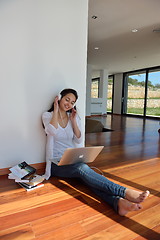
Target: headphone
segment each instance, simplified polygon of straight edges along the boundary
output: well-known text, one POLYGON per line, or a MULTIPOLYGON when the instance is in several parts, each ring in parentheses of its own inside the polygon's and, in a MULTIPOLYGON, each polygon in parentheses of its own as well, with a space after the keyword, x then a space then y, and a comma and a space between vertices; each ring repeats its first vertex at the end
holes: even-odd
POLYGON ((57 95, 58 96, 58 100, 60 100, 62 96, 61 95, 59 92, 57 95))

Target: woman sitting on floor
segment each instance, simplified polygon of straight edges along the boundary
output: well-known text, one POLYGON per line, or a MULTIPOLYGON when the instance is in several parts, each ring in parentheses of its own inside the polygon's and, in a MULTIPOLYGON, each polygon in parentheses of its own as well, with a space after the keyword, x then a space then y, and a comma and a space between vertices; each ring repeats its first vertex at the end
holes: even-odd
POLYGON ((56 97, 50 109, 42 115, 42 119, 45 129, 45 133, 47 134, 46 155, 46 159, 47 163, 46 168, 46 179, 52 176, 71 178, 78 178, 82 180, 86 186, 87 186, 98 196, 110 205, 118 214, 122 216, 126 215, 130 211, 136 211, 141 209, 142 207, 141 203, 146 199, 149 194, 149 191, 141 192, 124 187, 109 180, 105 177, 97 173, 93 170, 86 164, 80 162, 75 164, 59 166, 57 165, 64 152, 68 148, 72 148, 76 147, 76 143, 78 144, 82 142, 82 138, 81 129, 80 119, 74 106, 78 98, 77 92, 73 89, 65 89, 60 92, 61 98, 56 97))

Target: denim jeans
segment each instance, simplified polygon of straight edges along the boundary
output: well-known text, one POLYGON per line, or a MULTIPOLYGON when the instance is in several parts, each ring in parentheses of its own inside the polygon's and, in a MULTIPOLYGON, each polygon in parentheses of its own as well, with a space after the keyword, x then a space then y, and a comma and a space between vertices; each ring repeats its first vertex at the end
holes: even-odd
POLYGON ((78 163, 69 165, 59 166, 53 163, 52 162, 51 171, 51 176, 63 177, 70 178, 78 178, 82 180, 94 193, 111 206, 112 206, 115 211, 118 212, 118 202, 120 197, 124 198, 125 196, 125 192, 126 188, 115 183, 109 180, 105 177, 97 173, 88 166, 87 164, 83 163, 78 163))

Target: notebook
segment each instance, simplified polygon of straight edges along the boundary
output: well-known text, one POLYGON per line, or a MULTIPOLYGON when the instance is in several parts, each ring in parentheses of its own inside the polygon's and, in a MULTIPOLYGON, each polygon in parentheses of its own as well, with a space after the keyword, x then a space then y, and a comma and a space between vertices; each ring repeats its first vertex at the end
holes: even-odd
POLYGON ((90 147, 72 148, 70 148, 66 149, 63 155, 58 164, 59 166, 72 164, 80 162, 89 163, 94 161, 98 155, 102 150, 105 147, 103 146, 92 146, 90 147))

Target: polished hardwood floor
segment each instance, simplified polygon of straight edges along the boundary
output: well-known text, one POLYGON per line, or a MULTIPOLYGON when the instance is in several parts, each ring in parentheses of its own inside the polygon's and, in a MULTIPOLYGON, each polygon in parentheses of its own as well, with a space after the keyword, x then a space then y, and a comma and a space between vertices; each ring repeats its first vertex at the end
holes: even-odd
POLYGON ((142 191, 148 189, 151 193, 149 197, 143 204, 143 210, 128 213, 125 217, 118 216, 111 208, 92 193, 80 182, 76 180, 69 180, 54 178, 44 182, 44 187, 31 192, 27 192, 21 188, 13 181, 7 179, 7 176, 0 176, 0 239, 7 240, 67 240, 75 240, 79 239, 94 240, 132 240, 130 239, 139 240, 146 239, 153 240, 160 239, 160 134, 158 133, 159 125, 159 120, 154 120, 129 117, 122 117, 118 115, 109 115, 106 117, 95 117, 95 119, 99 119, 108 129, 112 129, 113 131, 98 133, 90 133, 86 134, 86 146, 95 145, 105 145, 104 149, 94 162, 90 165, 96 167, 104 173, 104 175, 115 182, 128 187, 142 191))

